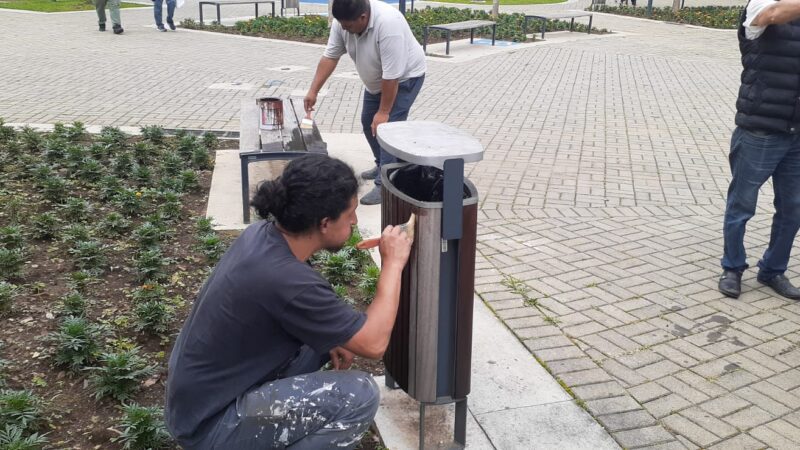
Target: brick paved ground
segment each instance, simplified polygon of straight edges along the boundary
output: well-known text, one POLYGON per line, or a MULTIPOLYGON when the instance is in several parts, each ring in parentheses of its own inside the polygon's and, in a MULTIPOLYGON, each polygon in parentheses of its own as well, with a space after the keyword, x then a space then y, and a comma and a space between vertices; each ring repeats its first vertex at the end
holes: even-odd
MULTIPOLYGON (((755 282, 755 270, 746 272, 741 300, 728 300, 715 290, 721 246, 721 218, 729 174, 726 159, 740 69, 735 33, 598 15, 595 25, 627 33, 622 37, 567 42, 502 53, 461 64, 429 60, 430 72, 411 118, 442 121, 474 133, 487 147, 486 159, 469 170, 481 194, 476 290, 532 353, 558 377, 625 448, 797 448, 800 443, 800 304, 779 298, 755 282)), ((157 125, 237 130, 240 99, 262 94, 285 93, 308 86, 320 47, 192 32, 156 33, 150 27, 150 10, 122 11, 127 33, 122 37, 94 31, 94 13, 43 16, 0 11, 0 116, 11 122, 47 123, 76 120, 99 125, 157 125), (251 91, 209 89, 214 83, 251 84, 251 91), (276 70, 283 65, 300 66, 296 71, 276 70)), ((323 132, 359 132, 360 83, 350 77, 332 78, 327 95, 320 104, 318 119, 323 132)), ((771 187, 766 186, 746 239, 753 265, 769 239, 771 187)), ((796 257, 787 275, 800 283, 796 257)), ((193 3, 179 12, 189 16, 197 10, 193 3)), ((354 70, 346 61, 339 73, 354 70)))

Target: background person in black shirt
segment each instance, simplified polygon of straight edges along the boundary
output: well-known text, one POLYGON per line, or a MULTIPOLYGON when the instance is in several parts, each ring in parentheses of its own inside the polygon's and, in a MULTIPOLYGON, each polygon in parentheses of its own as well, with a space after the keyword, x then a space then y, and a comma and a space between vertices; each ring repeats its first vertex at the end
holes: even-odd
POLYGON ((320 249, 337 250, 343 246, 357 222, 357 181, 351 168, 339 160, 320 155, 311 155, 291 161, 278 179, 261 183, 252 203, 261 218, 274 217, 274 222, 260 221, 248 227, 225 254, 208 279, 178 337, 169 362, 166 407, 166 420, 169 430, 185 449, 220 449, 281 448, 304 449, 353 448, 375 417, 379 401, 378 389, 370 374, 349 370, 354 354, 375 359, 380 358, 387 347, 398 307, 401 274, 409 255, 411 241, 401 228, 389 226, 383 231, 379 248, 382 259, 382 269, 374 301, 364 313, 357 312, 340 300, 329 285, 306 261, 320 249), (318 371, 330 359, 335 371, 318 371))

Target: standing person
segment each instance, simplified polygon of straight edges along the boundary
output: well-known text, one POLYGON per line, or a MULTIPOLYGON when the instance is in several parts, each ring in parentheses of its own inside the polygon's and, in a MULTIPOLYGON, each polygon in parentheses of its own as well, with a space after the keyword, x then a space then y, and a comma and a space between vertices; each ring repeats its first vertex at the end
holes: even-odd
POLYGON ((120 8, 120 0, 95 0, 96 12, 98 17, 99 31, 103 32, 106 31, 106 16, 105 9, 107 4, 109 10, 113 26, 112 27, 114 34, 122 34, 124 30, 121 25, 120 8))
POLYGON ((741 277, 747 266, 744 244, 745 225, 755 212, 759 189, 771 176, 773 184, 775 213, 773 219, 769 244, 758 265, 757 280, 773 289, 779 295, 792 299, 800 299, 800 292, 785 276, 794 240, 800 226, 800 1, 751 0, 741 15, 738 36, 743 65, 742 82, 736 104, 735 129, 732 136, 729 160, 732 173, 724 219, 724 255, 721 261, 723 272, 719 281, 719 290, 727 296, 737 298, 741 292, 741 277))
POLYGON ((276 448, 306 449, 353 448, 374 419, 379 403, 379 389, 370 374, 349 370, 354 354, 373 359, 381 358, 388 344, 398 308, 402 272, 409 256, 411 241, 401 227, 386 226, 379 243, 382 265, 375 298, 364 314, 356 311, 336 296, 330 285, 306 261, 320 249, 336 250, 344 246, 356 221, 358 183, 352 169, 342 162, 324 155, 308 155, 291 161, 277 180, 262 182, 251 204, 262 218, 273 217, 275 222, 261 221, 248 226, 224 255, 204 285, 176 341, 169 363, 166 398, 166 426, 184 449, 253 449, 276 448), (334 370, 318 371, 329 360, 334 370))
POLYGON ((312 84, 304 100, 305 109, 308 115, 313 111, 320 90, 335 69, 342 54, 349 54, 365 87, 361 116, 362 128, 374 156, 375 167, 361 174, 362 179, 375 179, 375 187, 361 199, 361 204, 372 205, 381 203, 381 165, 397 161, 392 155, 381 149, 375 137, 376 127, 382 123, 407 120, 410 109, 422 86, 426 70, 426 64, 424 51, 414 36, 404 16, 396 9, 381 1, 375 0, 333 0, 332 14, 335 19, 332 23, 327 47, 319 62, 312 84))
POLYGON ((154 8, 154 15, 155 21, 158 31, 163 32, 167 31, 162 20, 162 12, 163 2, 166 1, 167 7, 167 24, 171 30, 175 31, 176 27, 173 20, 174 13, 176 6, 176 0, 153 0, 154 8))

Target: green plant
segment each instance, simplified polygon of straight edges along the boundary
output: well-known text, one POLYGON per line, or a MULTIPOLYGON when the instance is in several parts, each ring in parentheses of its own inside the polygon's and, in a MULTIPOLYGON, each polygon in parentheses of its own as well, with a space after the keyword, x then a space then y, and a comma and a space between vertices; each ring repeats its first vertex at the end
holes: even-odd
POLYGON ((41 435, 37 433, 27 434, 24 429, 13 425, 9 424, 0 430, 0 449, 7 450, 41 450, 48 442, 46 435, 41 435))
POLYGON ((355 300, 350 296, 346 286, 342 285, 333 285, 333 289, 336 295, 344 301, 349 304, 355 304, 355 300))
POLYGON ((169 176, 175 176, 179 174, 183 168, 184 163, 180 156, 173 152, 167 152, 161 160, 162 167, 162 174, 169 176))
POLYGON ((143 193, 139 191, 135 191, 127 188, 123 188, 119 190, 114 198, 114 203, 120 210, 124 214, 128 216, 133 216, 139 214, 143 208, 142 199, 143 193))
POLYGON ((148 166, 141 164, 135 164, 133 172, 133 179, 141 186, 148 186, 152 182, 153 176, 152 170, 148 166))
POLYGON ((153 247, 139 252, 135 258, 135 265, 139 281, 158 281, 166 277, 164 270, 168 262, 158 247, 153 247))
POLYGON ((47 161, 51 163, 60 163, 65 159, 67 151, 68 143, 66 140, 55 137, 49 137, 44 142, 44 156, 47 161))
POLYGON ((110 200, 114 198, 118 191, 122 188, 122 184, 120 180, 116 176, 112 175, 106 175, 100 179, 98 187, 99 192, 100 196, 103 200, 110 200))
POLYGON ((44 139, 41 134, 29 126, 25 126, 21 131, 21 139, 23 142, 26 151, 33 153, 38 153, 42 151, 44 143, 44 139))
POLYGON ((69 221, 84 222, 88 219, 92 211, 91 203, 79 197, 69 197, 63 204, 62 209, 64 217, 69 221))
POLYGON ((15 129, 11 126, 6 126, 4 119, 0 118, 0 143, 7 143, 13 141, 17 139, 17 133, 15 129))
POLYGON ((185 170, 181 171, 180 176, 181 184, 183 192, 190 192, 195 191, 200 188, 199 178, 196 172, 190 169, 185 170))
POLYGON ((14 390, 4 389, 0 391, 0 424, 4 428, 9 425, 21 428, 23 431, 32 430, 37 428, 42 418, 42 400, 30 391, 26 390, 14 390))
POLYGON ((225 245, 217 234, 208 234, 200 237, 199 238, 198 250, 206 257, 209 264, 216 264, 225 251, 225 245))
POLYGON ((146 164, 152 159, 156 157, 158 153, 158 149, 151 143, 147 142, 136 142, 133 147, 133 152, 135 160, 140 164, 146 164))
POLYGON ((171 440, 163 420, 163 409, 156 407, 145 407, 134 404, 123 406, 124 415, 118 424, 122 430, 119 436, 112 439, 112 441, 122 443, 125 450, 156 450, 169 448, 171 440))
POLYGON ((374 265, 369 265, 361 275, 358 287, 364 295, 370 298, 374 297, 377 289, 377 285, 380 275, 380 268, 374 265))
POLYGON ((0 227, 0 244, 10 249, 24 250, 26 241, 23 232, 22 227, 17 225, 10 225, 8 226, 0 227))
POLYGON ((97 280, 94 275, 90 272, 85 270, 80 270, 71 273, 68 278, 67 283, 70 289, 80 293, 85 294, 89 285, 97 280))
POLYGON ((133 157, 127 152, 119 152, 112 162, 112 167, 114 174, 120 177, 125 178, 129 177, 134 165, 133 157))
POLYGON ((91 232, 87 226, 82 224, 70 224, 63 228, 61 233, 63 241, 73 246, 80 242, 91 240, 91 232))
POLYGON ((42 183, 42 195, 47 200, 54 203, 59 203, 63 201, 69 188, 69 184, 66 180, 59 176, 53 175, 42 183))
POLYGON ((197 233, 201 236, 213 233, 214 232, 213 223, 213 217, 199 217, 195 219, 195 229, 197 233))
POLYGON ((40 187, 44 187, 47 180, 55 175, 55 173, 51 166, 46 164, 40 163, 31 168, 30 175, 35 184, 40 187))
POLYGON ((685 7, 676 11, 670 7, 652 8, 650 16, 648 18, 648 9, 623 6, 600 6, 596 11, 598 12, 653 19, 677 23, 682 23, 722 29, 736 29, 739 24, 739 18, 743 6, 717 6, 685 7))
POLYGON ((117 212, 110 212, 102 221, 100 227, 103 233, 108 236, 116 236, 128 230, 131 226, 131 222, 117 212))
POLYGON ((354 278, 358 269, 358 265, 357 261, 353 256, 353 249, 346 247, 334 253, 326 252, 321 255, 321 273, 332 285, 341 284, 347 284, 354 278))
POLYGON ((151 126, 144 126, 139 129, 143 138, 151 143, 156 145, 164 143, 164 130, 161 126, 153 125, 151 126))
POLYGON ((21 196, 13 195, 9 196, 0 196, 0 205, 2 205, 3 210, 10 223, 21 223, 27 215, 27 212, 25 208, 26 202, 21 196))
POLYGON ((154 367, 148 365, 146 360, 140 356, 138 347, 111 353, 102 353, 99 358, 100 365, 86 369, 91 371, 90 382, 93 386, 96 400, 108 396, 120 401, 127 401, 139 388, 142 380, 154 373, 154 367))
POLYGON ((53 346, 53 364, 60 367, 64 367, 74 372, 95 361, 99 350, 99 343, 105 333, 104 329, 99 325, 89 322, 86 318, 69 316, 63 319, 58 330, 49 334, 47 339, 53 346))
POLYGON ((106 263, 105 253, 106 249, 105 245, 98 241, 82 241, 76 243, 73 247, 69 249, 69 253, 73 256, 75 267, 79 269, 94 273, 98 273, 102 272, 103 267, 106 263))
POLYGON ((219 141, 217 137, 214 133, 209 132, 205 132, 202 136, 202 143, 205 148, 209 150, 214 150, 218 147, 219 141))
POLYGON ((0 247, 0 280, 9 280, 21 277, 23 264, 25 259, 22 251, 15 249, 9 249, 4 247, 0 247))
POLYGON ((100 162, 96 159, 88 157, 82 159, 77 167, 76 174, 77 177, 89 183, 96 183, 103 176, 104 169, 100 162))
POLYGON ((60 228, 61 220, 53 213, 49 212, 45 212, 32 217, 30 231, 33 238, 41 240, 50 240, 57 237, 60 228))
POLYGON ((108 145, 123 146, 126 141, 128 137, 124 132, 115 127, 106 126, 101 129, 100 140, 104 143, 108 145))
POLYGON ((181 197, 178 193, 171 191, 164 191, 161 197, 161 204, 159 208, 159 212, 162 218, 169 221, 173 221, 179 219, 182 213, 181 197))
POLYGON ((0 318, 9 312, 10 312, 13 306, 13 299, 17 291, 16 285, 9 283, 5 281, 0 281, 0 318))
POLYGON ((164 286, 158 283, 146 283, 132 291, 131 297, 135 304, 151 301, 162 301, 166 296, 166 290, 164 286))
POLYGON ((193 155, 195 151, 199 146, 199 144, 195 136, 191 135, 186 135, 179 138, 176 150, 178 155, 185 161, 191 161, 193 155))
POLYGON ((86 314, 86 310, 88 302, 86 298, 79 292, 72 292, 61 298, 61 304, 59 308, 59 313, 65 316, 84 317, 86 314))
POLYGON ((164 301, 154 300, 153 300, 138 303, 134 308, 136 319, 135 327, 137 331, 144 331, 149 333, 160 334, 168 332, 170 323, 174 317, 174 309, 168 305, 164 301))
POLYGON ((198 146, 193 150, 191 159, 192 165, 195 169, 202 170, 206 170, 211 169, 212 165, 210 156, 208 150, 202 146, 198 146))
POLYGON ((104 160, 108 155, 108 147, 100 143, 92 143, 89 148, 89 152, 92 156, 94 158, 98 160, 104 160))
POLYGON ((133 231, 133 238, 138 242, 139 246, 144 249, 157 245, 162 240, 162 230, 151 222, 145 222, 133 231))

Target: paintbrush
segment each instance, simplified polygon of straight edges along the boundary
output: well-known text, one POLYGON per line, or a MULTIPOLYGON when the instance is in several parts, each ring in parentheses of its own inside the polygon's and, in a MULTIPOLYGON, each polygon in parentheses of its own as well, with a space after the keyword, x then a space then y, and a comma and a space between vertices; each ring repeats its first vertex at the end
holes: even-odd
POLYGON ((306 115, 302 120, 300 124, 300 128, 305 130, 309 130, 313 129, 314 122, 309 111, 306 115))
MULTIPOLYGON (((414 240, 415 224, 416 217, 414 213, 411 213, 409 220, 404 224, 399 225, 400 228, 407 233, 408 237, 413 241, 414 240)), ((381 237, 374 237, 372 238, 366 239, 356 244, 356 248, 361 249, 366 249, 373 248, 379 245, 381 237)))

